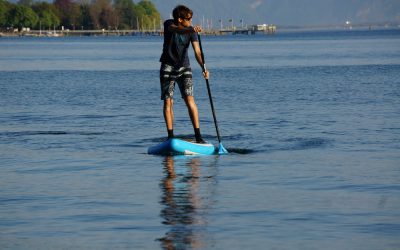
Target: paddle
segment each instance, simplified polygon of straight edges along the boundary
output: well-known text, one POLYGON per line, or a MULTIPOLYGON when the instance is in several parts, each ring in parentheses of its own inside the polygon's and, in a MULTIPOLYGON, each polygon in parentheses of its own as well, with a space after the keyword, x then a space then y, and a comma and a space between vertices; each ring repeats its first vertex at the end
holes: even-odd
MULTIPOLYGON (((220 135, 217 121, 214 107, 212 97, 210 88, 209 81, 207 78, 206 81, 207 89, 211 107, 212 112, 215 126, 217 134, 218 142, 219 140, 218 154, 226 154, 229 152, 222 146, 220 135)), ((201 55, 202 61, 203 62, 202 67, 203 72, 207 71, 206 70, 204 55, 201 42, 200 34, 198 34, 198 38, 201 55)))

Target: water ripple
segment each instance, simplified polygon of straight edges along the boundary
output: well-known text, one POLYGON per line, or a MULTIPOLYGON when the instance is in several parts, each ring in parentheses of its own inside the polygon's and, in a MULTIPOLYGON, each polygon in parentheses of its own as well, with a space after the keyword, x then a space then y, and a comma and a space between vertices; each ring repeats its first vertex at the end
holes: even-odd
POLYGON ((77 131, 18 131, 14 132, 0 132, 0 137, 20 137, 27 136, 46 135, 82 135, 86 136, 95 135, 100 135, 107 134, 104 132, 95 132, 77 131))

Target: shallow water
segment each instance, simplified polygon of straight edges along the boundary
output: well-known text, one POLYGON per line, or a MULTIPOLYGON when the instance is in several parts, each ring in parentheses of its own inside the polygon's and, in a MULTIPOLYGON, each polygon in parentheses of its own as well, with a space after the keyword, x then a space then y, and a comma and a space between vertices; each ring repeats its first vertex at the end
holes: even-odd
MULTIPOLYGON (((146 155, 147 148, 161 141, 166 134, 159 101, 158 61, 163 40, 159 37, 79 38, 0 38, 0 247, 18 249, 90 248, 175 249, 400 249, 400 79, 400 31, 382 31, 315 32, 282 33, 275 36, 248 36, 206 37, 202 39, 207 63, 212 75, 210 81, 224 146, 232 153, 226 156, 190 157, 163 157, 146 155)), ((217 143, 205 85, 198 66, 193 64, 196 98, 200 113, 202 131, 206 140, 217 143)), ((191 136, 193 132, 182 100, 176 97, 175 114, 175 132, 181 136, 191 136)))

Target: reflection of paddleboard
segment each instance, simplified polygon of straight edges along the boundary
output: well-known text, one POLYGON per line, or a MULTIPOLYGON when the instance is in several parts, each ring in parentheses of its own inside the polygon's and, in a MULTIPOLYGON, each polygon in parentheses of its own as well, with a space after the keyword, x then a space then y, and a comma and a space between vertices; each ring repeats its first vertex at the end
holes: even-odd
POLYGON ((153 146, 148 149, 148 154, 165 155, 196 155, 194 154, 210 155, 218 153, 217 148, 213 145, 209 143, 197 143, 176 138, 168 139, 168 140, 157 145, 153 146))

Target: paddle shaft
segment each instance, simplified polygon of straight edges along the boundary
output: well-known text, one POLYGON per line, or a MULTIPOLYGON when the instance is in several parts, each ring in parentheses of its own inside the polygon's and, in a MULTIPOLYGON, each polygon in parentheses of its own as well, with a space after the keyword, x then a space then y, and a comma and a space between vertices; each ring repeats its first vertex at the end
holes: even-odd
MULTIPOLYGON (((217 120, 213 103, 209 81, 207 78, 206 81, 207 89, 211 107, 213 117, 216 130, 217 136, 219 143, 221 143, 221 140, 219 131, 218 124, 217 120)), ((198 38, 201 55, 202 63, 202 67, 204 73, 206 70, 204 55, 201 41, 200 34, 198 34, 198 38)))

